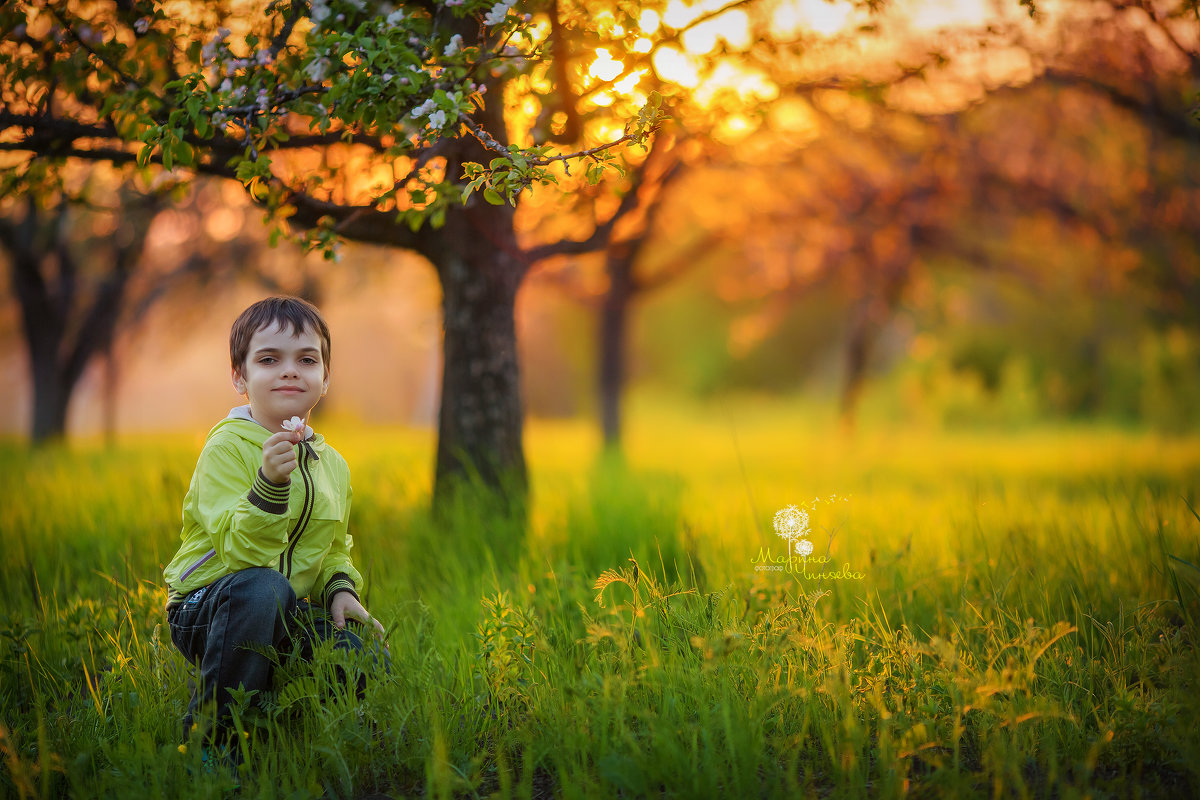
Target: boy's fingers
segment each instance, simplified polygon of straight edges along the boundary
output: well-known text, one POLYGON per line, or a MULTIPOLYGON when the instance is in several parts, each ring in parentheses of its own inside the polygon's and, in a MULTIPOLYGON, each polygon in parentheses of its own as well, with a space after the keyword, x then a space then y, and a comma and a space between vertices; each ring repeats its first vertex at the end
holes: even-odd
POLYGON ((340 608, 334 608, 332 611, 332 617, 335 627, 340 629, 345 627, 345 616, 344 611, 340 608))

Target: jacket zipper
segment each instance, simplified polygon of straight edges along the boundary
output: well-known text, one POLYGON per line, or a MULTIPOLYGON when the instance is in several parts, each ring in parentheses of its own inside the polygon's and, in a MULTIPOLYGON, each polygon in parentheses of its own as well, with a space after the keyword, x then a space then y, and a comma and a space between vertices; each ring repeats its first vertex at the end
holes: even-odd
POLYGON ((315 503, 315 486, 308 467, 310 457, 316 460, 316 456, 307 442, 302 442, 299 463, 299 469, 304 486, 305 494, 301 513, 296 525, 289 536, 289 544, 285 554, 281 553, 279 570, 284 573, 287 578, 291 579, 294 552, 304 532, 311 517, 315 503), (284 569, 286 555, 286 570, 284 569))
POLYGON ((187 580, 191 574, 213 557, 216 553, 216 548, 212 549, 181 574, 179 579, 181 583, 187 580))

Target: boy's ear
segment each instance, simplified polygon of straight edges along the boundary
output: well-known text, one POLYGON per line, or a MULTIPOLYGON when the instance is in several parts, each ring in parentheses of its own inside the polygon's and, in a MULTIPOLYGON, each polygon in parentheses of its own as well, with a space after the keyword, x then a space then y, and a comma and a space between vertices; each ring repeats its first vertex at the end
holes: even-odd
POLYGON ((326 373, 322 386, 322 390, 321 395, 322 397, 326 395, 328 391, 330 383, 330 375, 326 373))
POLYGON ((231 368, 231 378, 233 386, 236 392, 241 395, 246 394, 246 387, 244 377, 242 376, 237 368, 231 368))

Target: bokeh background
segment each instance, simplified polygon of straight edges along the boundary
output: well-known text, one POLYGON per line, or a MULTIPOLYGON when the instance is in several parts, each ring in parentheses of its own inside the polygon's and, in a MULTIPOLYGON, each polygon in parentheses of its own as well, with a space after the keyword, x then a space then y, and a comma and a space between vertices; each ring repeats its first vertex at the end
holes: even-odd
MULTIPOLYGON (((655 52, 650 79, 674 85, 680 97, 652 155, 630 148, 638 183, 607 182, 571 196, 547 188, 522 199, 515 224, 524 245, 587 231, 621 196, 641 192, 641 207, 601 252, 540 261, 521 285, 517 308, 523 402, 528 418, 601 420, 604 392, 666 408, 742 394, 802 402, 813 419, 847 428, 871 420, 900 425, 985 427, 1094 422, 1175 434, 1200 424, 1199 255, 1200 165, 1195 107, 1200 58, 1195 10, 1186 4, 1062 2, 1038 5, 1035 19, 1021 5, 974 1, 897 3, 879 15, 847 3, 805 0, 763 5, 772 42, 752 42, 747 13, 736 9, 692 27, 675 48, 655 52), (620 383, 602 380, 605 312, 620 304, 620 383), (632 290, 615 284, 614 255, 624 255, 632 290)), ((361 424, 436 427, 441 368, 440 284, 428 263, 412 252, 348 243, 333 264, 286 242, 268 246, 266 229, 237 184, 207 180, 153 203, 105 165, 89 163, 67 178, 90 188, 88 206, 10 196, 0 205, 4 281, 0 295, 0 432, 25 439, 34 431, 34 408, 68 392, 65 432, 72 437, 205 429, 239 399, 229 387, 226 342, 229 323, 246 304, 270 292, 300 293, 324 307, 335 334, 333 389, 317 415, 361 424), (20 303, 13 270, 22 258, 35 261, 43 296, 20 303), (21 224, 40 230, 32 254, 21 251, 21 224), (30 348, 30 320, 55 332, 30 348), (54 388, 35 398, 34 366, 54 388), (113 334, 96 324, 96 308, 108 309, 113 334)), ((639 18, 644 33, 685 26, 710 7, 675 3, 639 18)), ((625 73, 608 49, 582 46, 578 67, 593 85, 625 73)), ((598 105, 640 93, 638 81, 622 80, 598 105)), ((601 13, 597 31, 616 23, 601 13)))

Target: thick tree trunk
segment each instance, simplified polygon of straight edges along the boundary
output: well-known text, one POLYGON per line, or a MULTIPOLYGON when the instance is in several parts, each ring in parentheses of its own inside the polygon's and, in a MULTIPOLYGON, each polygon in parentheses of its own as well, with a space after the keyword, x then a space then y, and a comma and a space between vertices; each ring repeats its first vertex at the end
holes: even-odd
POLYGON ((632 272, 634 249, 623 242, 609 249, 606 258, 609 286, 601 309, 599 339, 600 346, 598 384, 604 447, 608 450, 619 450, 621 442, 621 400, 626 374, 626 354, 625 347, 629 308, 634 292, 632 272))
MULTIPOLYGON (((421 231, 420 251, 436 266, 442 289, 443 331, 443 371, 433 505, 438 509, 469 480, 494 494, 509 511, 523 517, 528 484, 523 446, 523 419, 515 324, 515 296, 528 267, 516 238, 513 206, 487 204, 478 192, 464 204, 449 208, 443 227, 421 231)), ((463 134, 446 150, 447 175, 460 176, 463 162, 488 163, 495 154, 488 152, 476 138, 463 134)), ((502 83, 493 79, 488 86, 490 102, 479 113, 478 122, 506 143, 502 83)), ((474 29, 473 19, 455 21, 465 39, 474 29)))
POLYGON ((515 298, 517 286, 512 269, 503 269, 504 254, 480 251, 472 262, 458 254, 447 255, 439 264, 443 293, 444 358, 435 477, 434 502, 437 507, 456 491, 465 479, 478 479, 484 487, 501 491, 516 509, 523 505, 527 481, 522 439, 523 421, 515 326, 515 298))

